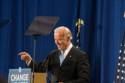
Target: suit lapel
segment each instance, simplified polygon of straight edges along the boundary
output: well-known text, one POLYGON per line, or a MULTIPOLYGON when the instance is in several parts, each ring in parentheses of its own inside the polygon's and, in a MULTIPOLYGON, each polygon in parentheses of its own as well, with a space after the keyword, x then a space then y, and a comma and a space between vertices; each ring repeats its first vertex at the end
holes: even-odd
POLYGON ((60 61, 59 57, 60 55, 60 51, 58 49, 58 53, 56 57, 57 64, 60 66, 60 61))
POLYGON ((73 47, 72 47, 68 54, 65 58, 61 66, 66 63, 69 62, 69 61, 72 57, 72 53, 73 47))

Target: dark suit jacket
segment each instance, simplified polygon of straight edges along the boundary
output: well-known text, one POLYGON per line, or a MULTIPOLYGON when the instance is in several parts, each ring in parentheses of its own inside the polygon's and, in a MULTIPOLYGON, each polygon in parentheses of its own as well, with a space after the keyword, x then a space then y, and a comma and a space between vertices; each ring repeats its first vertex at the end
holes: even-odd
POLYGON ((50 53, 46 61, 41 63, 37 64, 34 62, 33 61, 31 62, 30 67, 32 67, 33 63, 35 63, 35 67, 34 67, 36 72, 45 72, 47 67, 47 70, 52 72, 52 74, 56 77, 57 81, 61 81, 65 83, 89 83, 90 79, 90 68, 88 56, 85 52, 79 51, 81 50, 74 48, 76 47, 72 47, 70 51, 63 62, 61 66, 60 65, 59 57, 60 53, 60 51, 59 50, 55 50, 50 53))

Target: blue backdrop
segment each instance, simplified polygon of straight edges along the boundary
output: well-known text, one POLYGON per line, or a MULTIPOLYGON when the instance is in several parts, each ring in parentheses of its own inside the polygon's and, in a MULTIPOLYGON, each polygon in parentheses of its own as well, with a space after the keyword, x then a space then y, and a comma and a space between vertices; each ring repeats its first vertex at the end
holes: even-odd
MULTIPOLYGON (((2 28, 0 28, 0 74, 6 77, 7 79, 8 75, 8 70, 12 68, 16 68, 20 67, 25 68, 26 66, 24 62, 20 60, 20 57, 16 55, 21 51, 28 51, 32 56, 33 54, 33 37, 23 35, 31 23, 33 19, 37 16, 58 16, 61 18, 58 22, 55 27, 57 26, 64 25, 68 26, 72 32, 74 37, 73 42, 75 46, 76 40, 76 30, 75 23, 78 17, 84 19, 85 25, 81 27, 81 34, 80 39, 81 49, 85 51, 89 54, 91 66, 91 83, 113 83, 113 81, 115 77, 116 66, 117 62, 118 52, 120 48, 120 44, 122 40, 122 37, 125 26, 125 20, 124 16, 125 6, 125 0, 0 0, 0 20, 5 19, 10 19, 10 22, 2 28)), ((56 48, 53 38, 53 33, 48 34, 50 35, 45 36, 41 36, 37 38, 36 51, 36 55, 35 59, 38 61, 45 59, 47 55, 52 49, 56 48)))

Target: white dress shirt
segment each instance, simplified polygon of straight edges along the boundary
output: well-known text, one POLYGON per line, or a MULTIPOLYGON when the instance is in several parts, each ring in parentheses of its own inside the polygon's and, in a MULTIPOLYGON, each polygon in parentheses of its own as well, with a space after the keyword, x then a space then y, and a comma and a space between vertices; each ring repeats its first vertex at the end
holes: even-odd
POLYGON ((59 56, 60 62, 60 66, 61 66, 64 60, 73 46, 72 43, 71 43, 65 51, 61 51, 61 55, 59 56))

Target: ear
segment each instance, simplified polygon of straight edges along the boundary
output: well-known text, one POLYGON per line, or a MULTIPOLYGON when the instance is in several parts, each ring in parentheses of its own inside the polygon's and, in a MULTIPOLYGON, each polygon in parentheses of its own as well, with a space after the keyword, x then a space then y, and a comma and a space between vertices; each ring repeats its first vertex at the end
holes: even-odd
POLYGON ((67 38, 67 41, 70 41, 71 39, 71 37, 69 35, 67 38))

